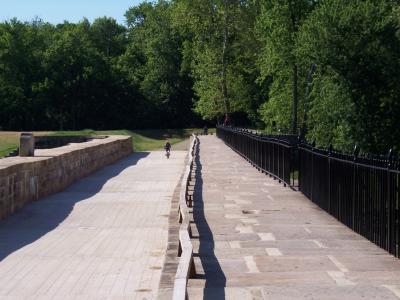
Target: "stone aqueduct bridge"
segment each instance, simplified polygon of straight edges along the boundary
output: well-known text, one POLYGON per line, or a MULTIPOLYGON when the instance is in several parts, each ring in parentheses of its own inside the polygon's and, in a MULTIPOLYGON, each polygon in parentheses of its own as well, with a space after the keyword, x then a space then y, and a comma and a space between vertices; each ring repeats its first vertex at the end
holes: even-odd
POLYGON ((187 151, 173 151, 169 160, 162 152, 132 153, 132 141, 126 137, 111 137, 80 144, 74 144, 50 150, 39 150, 34 158, 9 158, 0 160, 0 295, 0 299, 170 299, 185 295, 192 299, 400 299, 400 261, 349 229, 324 212, 299 193, 285 187, 259 172, 214 136, 200 137, 194 153, 192 170, 185 186, 183 173, 188 162, 187 151), (180 292, 175 284, 182 274, 179 246, 181 226, 178 222, 178 209, 182 195, 194 201, 188 212, 190 240, 193 249, 191 277, 180 292))

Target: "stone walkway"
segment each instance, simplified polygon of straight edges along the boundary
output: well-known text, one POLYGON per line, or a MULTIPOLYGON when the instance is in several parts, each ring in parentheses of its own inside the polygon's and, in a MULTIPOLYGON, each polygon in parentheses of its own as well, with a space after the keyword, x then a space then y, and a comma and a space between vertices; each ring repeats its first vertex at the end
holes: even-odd
POLYGON ((284 187, 276 181, 259 172, 243 159, 214 136, 200 137, 200 151, 197 161, 196 179, 192 228, 197 276, 189 281, 189 299, 240 299, 280 299, 284 300, 315 299, 400 299, 400 261, 341 224, 307 199, 300 193, 284 187))
POLYGON ((186 152, 182 151, 173 151, 168 161, 163 152, 137 153, 99 171, 91 176, 79 181, 65 191, 29 205, 4 221, 0 221, 0 299, 154 299, 156 296, 167 243, 168 221, 171 197, 183 170, 186 152))

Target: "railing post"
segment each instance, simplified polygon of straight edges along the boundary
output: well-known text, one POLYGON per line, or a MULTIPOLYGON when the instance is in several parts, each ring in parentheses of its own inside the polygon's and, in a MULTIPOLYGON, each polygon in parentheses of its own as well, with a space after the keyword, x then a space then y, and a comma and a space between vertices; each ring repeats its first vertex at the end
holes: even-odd
POLYGON ((331 157, 333 149, 333 147, 331 143, 328 149, 328 211, 331 215, 331 157))
POLYGON ((392 253, 392 243, 391 234, 392 230, 391 225, 392 220, 391 219, 392 209, 391 188, 391 181, 390 170, 392 162, 393 151, 391 148, 388 153, 387 162, 387 200, 388 198, 387 205, 387 239, 386 237, 387 250, 392 253))
POLYGON ((315 157, 314 153, 316 144, 315 139, 312 143, 312 152, 311 161, 311 189, 310 191, 311 201, 314 202, 313 196, 314 188, 314 155, 315 157))
MULTIPOLYGON (((299 191, 302 191, 302 179, 301 181, 302 175, 302 170, 301 172, 302 164, 302 152, 301 148, 302 146, 299 138, 297 146, 298 159, 297 163, 298 175, 298 187, 299 191)), ((293 175, 293 183, 295 182, 295 178, 293 175)))
POLYGON ((292 164, 291 164, 293 168, 293 186, 295 186, 295 172, 297 169, 297 181, 299 192, 300 190, 300 185, 301 179, 300 181, 301 176, 300 171, 301 165, 301 157, 300 153, 301 141, 301 137, 300 134, 297 138, 297 141, 294 147, 293 156, 292 155, 293 160, 292 164), (296 159, 297 156, 297 161, 296 159))
POLYGON ((353 153, 353 178, 352 205, 352 229, 355 229, 356 225, 356 204, 355 206, 356 198, 356 188, 357 190, 356 181, 357 183, 356 177, 357 173, 356 171, 357 165, 356 165, 359 153, 359 149, 357 145, 355 145, 353 153))

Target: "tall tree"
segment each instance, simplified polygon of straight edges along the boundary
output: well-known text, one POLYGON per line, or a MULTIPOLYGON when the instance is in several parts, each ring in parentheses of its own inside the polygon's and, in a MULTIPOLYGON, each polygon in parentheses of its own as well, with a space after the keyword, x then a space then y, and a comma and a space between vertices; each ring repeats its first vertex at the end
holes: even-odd
POLYGON ((124 53, 127 41, 126 35, 127 31, 125 27, 117 23, 115 19, 107 17, 102 17, 94 20, 90 27, 89 37, 94 47, 104 55, 107 59, 114 58, 118 57, 124 53))
POLYGON ((41 111, 37 109, 40 100, 36 97, 35 87, 42 78, 43 74, 41 67, 42 53, 52 40, 49 37, 53 29, 51 25, 43 23, 41 20, 35 20, 29 23, 23 23, 14 19, 0 25, 0 120, 2 120, 0 125, 6 128, 21 129, 29 127, 34 129, 36 125, 35 118, 40 120, 41 111))
POLYGON ((321 2, 309 17, 301 29, 298 44, 298 56, 304 66, 314 62, 319 66, 315 78, 315 87, 312 94, 309 124, 309 138, 314 138, 322 144, 332 143, 340 148, 347 144, 348 149, 350 144, 359 143, 364 150, 376 152, 385 152, 391 145, 400 147, 400 136, 397 117, 400 113, 400 92, 399 83, 400 43, 397 35, 398 21, 396 14, 399 5, 389 0, 357 0, 349 2, 345 2, 338 0, 326 0, 321 2))
POLYGON ((187 34, 187 40, 184 58, 192 63, 187 63, 191 68, 194 80, 194 89, 197 97, 195 108, 205 119, 211 119, 223 117, 227 120, 232 112, 248 110, 253 99, 248 93, 253 82, 248 82, 244 75, 254 73, 254 57, 250 52, 254 53, 254 49, 249 49, 257 44, 253 31, 258 5, 258 1, 213 0, 205 1, 195 0, 197 1, 177 0, 174 5, 175 24, 187 34), (242 65, 247 63, 246 68, 242 65))
POLYGON ((270 77, 273 80, 268 101, 263 105, 261 110, 264 121, 271 129, 276 124, 278 130, 288 133, 298 134, 298 126, 299 97, 303 94, 299 89, 299 85, 303 85, 299 76, 298 62, 296 56, 296 40, 300 26, 304 21, 314 6, 314 1, 306 0, 268 0, 263 2, 261 14, 258 20, 258 35, 263 43, 263 47, 262 54, 260 58, 261 70, 261 79, 265 80, 270 77))
POLYGON ((138 6, 130 9, 126 14, 129 31, 130 44, 124 59, 127 68, 137 67, 134 71, 128 71, 130 77, 139 82, 140 89, 146 99, 150 108, 148 118, 152 122, 169 127, 178 127, 184 123, 189 124, 196 118, 191 110, 192 88, 192 82, 187 73, 181 70, 182 54, 182 45, 183 41, 179 33, 173 29, 171 15, 170 3, 166 1, 159 1, 154 4, 145 2, 138 6))

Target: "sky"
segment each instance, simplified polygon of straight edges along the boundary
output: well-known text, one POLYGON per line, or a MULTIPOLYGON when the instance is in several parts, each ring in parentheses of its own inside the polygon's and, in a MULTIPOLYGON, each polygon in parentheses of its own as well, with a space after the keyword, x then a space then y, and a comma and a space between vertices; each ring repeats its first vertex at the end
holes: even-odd
POLYGON ((115 18, 119 23, 124 24, 125 20, 124 15, 128 8, 136 5, 144 0, 0 0, 0 22, 15 17, 21 21, 30 21, 35 18, 38 17, 44 21, 49 22, 54 24, 61 23, 65 20, 72 22, 77 22, 81 20, 85 17, 92 21, 96 18, 106 16, 115 18))

